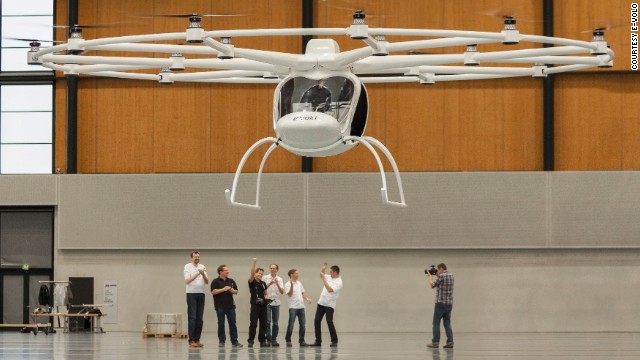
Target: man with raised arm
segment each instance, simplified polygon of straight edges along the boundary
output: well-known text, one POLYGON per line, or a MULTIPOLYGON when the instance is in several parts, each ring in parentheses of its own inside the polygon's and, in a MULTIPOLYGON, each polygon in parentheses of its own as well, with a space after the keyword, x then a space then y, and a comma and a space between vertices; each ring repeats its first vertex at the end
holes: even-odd
POLYGON ((251 306, 248 344, 249 348, 253 346, 256 333, 256 328, 259 322, 258 338, 261 347, 270 346, 266 341, 265 333, 266 329, 267 309, 266 291, 267 285, 261 280, 265 271, 261 268, 256 268, 257 258, 252 258, 252 266, 248 280, 248 284, 251 296, 250 301, 251 306))
POLYGON ((447 343, 442 347, 448 349, 453 349, 454 345, 453 334, 451 326, 451 317, 453 302, 454 276, 447 270, 447 266, 441 262, 437 267, 436 275, 438 279, 434 281, 430 272, 426 271, 430 287, 436 289, 436 295, 433 318, 433 336, 432 341, 427 347, 436 349, 439 347, 440 335, 440 322, 443 321, 447 339, 447 343))
POLYGON ((343 287, 343 283, 340 274, 340 269, 336 264, 330 267, 329 275, 324 274, 328 263, 324 262, 320 272, 320 277, 323 283, 323 288, 318 303, 314 321, 315 335, 315 342, 310 346, 321 346, 322 341, 321 336, 321 323, 324 316, 326 315, 327 323, 329 329, 331 340, 331 346, 334 347, 338 345, 338 338, 333 321, 334 311, 340 291, 343 287))

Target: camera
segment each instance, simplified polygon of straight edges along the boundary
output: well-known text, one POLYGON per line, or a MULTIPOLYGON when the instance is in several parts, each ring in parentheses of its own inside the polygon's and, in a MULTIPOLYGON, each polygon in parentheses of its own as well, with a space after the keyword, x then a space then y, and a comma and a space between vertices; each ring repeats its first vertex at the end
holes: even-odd
POLYGON ((267 299, 257 298, 256 300, 256 304, 258 305, 269 304, 274 300, 270 299, 267 299))
POLYGON ((430 273, 428 274, 435 275, 437 274, 437 268, 436 270, 435 265, 431 265, 429 269, 426 269, 424 270, 425 274, 430 273))

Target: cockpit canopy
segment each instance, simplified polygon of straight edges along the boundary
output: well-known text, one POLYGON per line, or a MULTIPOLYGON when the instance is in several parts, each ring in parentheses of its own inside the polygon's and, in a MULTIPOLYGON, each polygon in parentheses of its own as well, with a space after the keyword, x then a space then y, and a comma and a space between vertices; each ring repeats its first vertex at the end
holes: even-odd
MULTIPOLYGON (((359 100, 364 95, 365 103, 367 94, 361 94, 361 84, 355 84, 353 80, 344 76, 335 76, 319 79, 312 79, 302 76, 295 76, 285 80, 277 93, 275 117, 276 121, 291 113, 313 112, 326 114, 336 119, 343 134, 349 135, 351 131, 346 131, 351 125, 359 100)), ((364 118, 366 123, 366 109, 364 118)))

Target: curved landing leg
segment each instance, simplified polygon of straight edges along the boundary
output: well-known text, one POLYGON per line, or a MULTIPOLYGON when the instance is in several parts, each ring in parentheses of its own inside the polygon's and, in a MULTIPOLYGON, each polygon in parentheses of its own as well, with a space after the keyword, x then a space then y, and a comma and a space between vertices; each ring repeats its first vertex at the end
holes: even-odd
POLYGON ((238 166, 237 170, 234 177, 233 185, 231 190, 227 189, 225 191, 226 198, 229 205, 260 210, 259 201, 260 189, 261 175, 266 161, 273 150, 278 146, 276 138, 269 137, 260 140, 255 143, 247 150, 238 166), (247 204, 236 202, 235 198, 238 180, 244 166, 250 155, 260 146, 271 141, 272 144, 264 155, 260 165, 259 171, 257 176, 256 195, 256 200, 255 204, 247 204))
POLYGON ((382 180, 382 189, 381 187, 382 202, 385 204, 398 207, 406 207, 402 184, 397 166, 393 157, 387 148, 380 142, 376 139, 371 137, 360 137, 350 136, 344 138, 344 141, 352 140, 363 144, 374 155, 379 167, 382 180), (382 162, 377 152, 371 144, 375 145, 379 150, 383 152, 392 166, 395 174, 398 185, 400 197, 400 202, 391 201, 388 199, 386 179, 382 162))

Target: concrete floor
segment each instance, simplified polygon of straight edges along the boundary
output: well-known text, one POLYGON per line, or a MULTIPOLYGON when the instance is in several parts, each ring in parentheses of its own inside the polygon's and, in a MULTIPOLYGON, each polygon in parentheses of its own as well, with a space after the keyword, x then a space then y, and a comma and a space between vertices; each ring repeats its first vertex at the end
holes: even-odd
MULTIPOLYGON (((203 349, 190 349, 186 339, 164 338, 143 338, 141 333, 123 332, 113 332, 102 334, 57 332, 47 335, 40 333, 35 337, 32 333, 24 334, 14 331, 1 331, 0 336, 0 360, 19 359, 227 359, 231 360, 258 359, 424 359, 432 360, 480 359, 640 359, 640 333, 455 333, 455 350, 433 350, 426 348, 430 334, 422 333, 356 333, 340 334, 340 344, 338 348, 331 348, 326 344, 319 348, 301 348, 295 344, 290 348, 282 346, 275 348, 247 348, 245 340, 243 349, 234 349, 228 344, 223 348, 218 348, 215 333, 204 333, 201 341, 206 345, 203 349)), ((246 339, 246 333, 240 333, 241 339, 246 339)))

